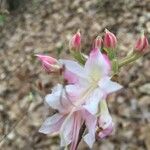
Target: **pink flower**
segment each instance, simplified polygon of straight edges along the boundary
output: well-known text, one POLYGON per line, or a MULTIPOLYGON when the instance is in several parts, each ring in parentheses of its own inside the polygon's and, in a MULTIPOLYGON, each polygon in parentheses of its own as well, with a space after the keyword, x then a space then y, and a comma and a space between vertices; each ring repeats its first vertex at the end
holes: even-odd
POLYGON ((102 39, 100 36, 97 36, 93 43, 93 49, 97 48, 100 49, 102 45, 103 40, 102 39))
POLYGON ((76 31, 78 32, 74 35, 73 36, 71 39, 69 44, 70 50, 74 50, 79 51, 81 46, 81 35, 79 31, 76 31))
POLYGON ((60 64, 55 58, 45 55, 37 54, 36 56, 38 57, 41 62, 44 69, 48 72, 56 72, 61 69, 62 66, 60 64))
MULTIPOLYGON (((76 62, 68 60, 59 60, 66 65, 66 70, 67 70, 72 73, 71 78, 74 76, 78 79, 74 84, 69 87, 72 89, 72 93, 68 92, 69 94, 74 95, 73 97, 75 98, 74 102, 73 102, 76 108, 76 109, 80 109, 84 110, 92 116, 90 117, 94 120, 96 113, 97 115, 98 110, 98 106, 101 100, 106 98, 108 94, 118 90, 122 87, 118 83, 111 81, 110 74, 111 67, 110 64, 107 59, 103 56, 99 50, 100 49, 93 49, 91 52, 89 57, 84 67, 83 67, 76 62)), ((85 141, 91 148, 94 141, 93 131, 93 127, 91 129, 90 126, 94 126, 95 125, 89 125, 89 133, 87 137, 86 135, 85 141), (93 138, 92 142, 88 139, 92 139, 89 137, 93 138)), ((84 115, 83 119, 87 120, 84 117, 87 115, 84 115)))
POLYGON ((79 131, 84 121, 85 121, 86 125, 88 129, 88 133, 84 137, 85 141, 91 149, 95 140, 95 136, 97 119, 98 110, 101 100, 106 98, 107 94, 111 93, 120 89, 121 87, 119 84, 110 80, 111 79, 110 75, 111 67, 108 59, 105 58, 98 49, 93 49, 90 54, 84 66, 82 66, 75 61, 67 60, 59 60, 60 64, 65 65, 65 71, 64 75, 66 79, 72 83, 65 86, 59 84, 52 90, 52 94, 46 95, 46 101, 49 105, 49 106, 58 111, 55 115, 47 119, 41 127, 40 132, 45 133, 51 134, 57 131, 59 132, 61 140, 61 146, 66 146, 71 143, 71 150, 75 150, 79 134, 79 131))
POLYGON ((141 52, 141 53, 145 52, 145 49, 146 51, 149 46, 148 40, 144 34, 142 35, 140 36, 142 37, 139 37, 135 44, 134 50, 137 52, 141 52))
POLYGON ((115 35, 111 32, 106 29, 105 32, 104 39, 104 43, 103 43, 105 48, 111 49, 115 49, 117 44, 117 40, 115 35))

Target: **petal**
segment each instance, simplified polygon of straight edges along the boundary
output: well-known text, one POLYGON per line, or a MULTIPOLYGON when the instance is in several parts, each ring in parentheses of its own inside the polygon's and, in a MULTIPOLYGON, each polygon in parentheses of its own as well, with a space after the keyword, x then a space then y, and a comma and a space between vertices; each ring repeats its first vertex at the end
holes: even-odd
POLYGON ((86 125, 88 129, 88 134, 86 134, 83 138, 86 143, 87 143, 90 148, 92 148, 93 145, 95 141, 95 137, 96 127, 97 118, 86 111, 85 112, 83 116, 83 117, 85 120, 86 125))
POLYGON ((71 71, 65 70, 64 75, 64 79, 68 81, 67 82, 70 84, 73 84, 78 82, 78 77, 73 73, 71 71))
POLYGON ((109 112, 106 100, 101 100, 100 103, 100 116, 98 118, 98 123, 100 128, 104 129, 108 128, 111 123, 112 125, 112 118, 109 112))
POLYGON ((105 77, 101 79, 98 84, 99 84, 100 89, 106 94, 108 94, 116 91, 121 89, 123 87, 121 85, 117 83, 110 80, 110 77, 105 77))
POLYGON ((114 126, 114 125, 115 124, 111 123, 108 128, 105 129, 99 132, 98 135, 99 138, 102 139, 106 137, 112 133, 114 126))
POLYGON ((104 129, 108 128, 110 125, 110 124, 114 123, 112 122, 112 118, 109 113, 110 112, 106 112, 104 115, 104 111, 102 115, 101 114, 98 120, 99 126, 104 129))
POLYGON ((79 112, 75 112, 74 115, 74 123, 72 131, 72 137, 71 148, 69 149, 73 150, 76 150, 76 148, 79 136, 80 129, 83 123, 83 120, 82 120, 80 112, 78 111, 79 112))
POLYGON ((74 105, 73 104, 71 100, 68 91, 67 93, 65 87, 61 86, 63 85, 57 85, 57 86, 53 88, 52 93, 53 94, 48 94, 45 98, 45 100, 49 105, 51 107, 54 109, 59 110, 60 113, 65 113, 70 112, 70 111, 74 105))
POLYGON ((68 95, 69 95, 72 100, 73 98, 73 100, 78 98, 80 95, 81 97, 81 95, 85 90, 86 89, 78 84, 74 84, 72 85, 67 85, 66 87, 66 91, 68 95))
POLYGON ((106 57, 103 56, 99 49, 96 49, 92 50, 88 59, 85 65, 85 69, 88 74, 95 74, 100 77, 104 75, 108 75, 110 72, 110 66, 108 62, 108 58, 107 60, 106 57))
POLYGON ((85 78, 85 74, 84 69, 80 64, 74 61, 69 60, 65 60, 61 59, 60 62, 65 65, 65 68, 70 72, 78 77, 85 78))
POLYGON ((64 78, 70 83, 74 83, 72 84, 76 83, 80 85, 81 86, 85 86, 83 87, 87 86, 88 82, 88 74, 86 74, 85 70, 86 69, 81 66, 81 65, 74 61, 68 60, 60 60, 61 63, 64 64, 66 69, 64 73, 64 78))
POLYGON ((62 106, 60 102, 61 94, 62 96, 63 86, 59 84, 60 85, 58 85, 52 89, 52 93, 47 95, 45 98, 45 100, 49 105, 51 107, 54 109, 57 109, 58 110, 62 108, 62 106))
POLYGON ((98 122, 97 120, 98 126, 101 130, 98 134, 99 138, 104 138, 110 134, 113 130, 114 122, 113 124, 112 118, 108 110, 108 109, 107 105, 106 100, 102 100, 104 101, 101 101, 100 106, 100 111, 101 109, 100 116, 98 118, 98 122))
POLYGON ((52 115, 54 116, 49 117, 45 120, 43 124, 39 130, 39 132, 46 134, 53 134, 55 132, 59 131, 60 128, 64 120, 64 116, 57 113, 58 114, 52 115))
POLYGON ((65 122, 64 120, 62 127, 61 125, 60 133, 61 143, 61 147, 64 147, 65 145, 65 147, 71 143, 72 139, 72 135, 71 134, 73 129, 74 117, 73 115, 69 116, 68 118, 68 115, 65 119, 65 122))
POLYGON ((98 107, 99 103, 103 96, 103 94, 98 88, 94 91, 93 92, 90 96, 90 98, 89 96, 87 101, 86 99, 86 103, 83 107, 90 113, 94 115, 95 114, 98 112, 98 107))

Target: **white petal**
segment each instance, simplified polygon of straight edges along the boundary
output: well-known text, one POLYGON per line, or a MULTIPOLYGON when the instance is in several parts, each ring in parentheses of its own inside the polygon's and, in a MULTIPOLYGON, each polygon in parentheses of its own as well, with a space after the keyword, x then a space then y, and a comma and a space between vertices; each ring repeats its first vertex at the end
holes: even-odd
POLYGON ((99 75, 99 78, 105 75, 108 75, 110 71, 110 66, 107 59, 105 59, 105 58, 102 54, 99 49, 96 49, 92 50, 88 59, 85 65, 85 69, 88 74, 90 75, 94 75, 98 77, 99 75))
POLYGON ((117 83, 110 80, 110 77, 106 77, 102 79, 101 79, 99 83, 99 86, 101 90, 107 94, 114 92, 121 89, 123 87, 121 85, 117 83))
POLYGON ((83 116, 84 120, 85 118, 86 125, 88 129, 88 134, 83 137, 84 141, 87 143, 90 148, 92 148, 93 145, 95 141, 95 137, 96 127, 97 118, 96 117, 92 115, 87 112, 85 112, 85 114, 83 116))
POLYGON ((91 149, 92 149, 93 143, 94 145, 95 140, 92 136, 91 138, 91 134, 87 133, 89 134, 86 134, 83 138, 84 140, 91 149))
POLYGON ((61 90, 63 86, 60 84, 58 84, 52 88, 52 93, 58 92, 61 91, 61 90))
POLYGON ((69 60, 65 60, 61 59, 60 62, 65 65, 65 67, 66 69, 74 74, 79 77, 84 78, 85 76, 84 68, 78 63, 74 61, 69 60))
POLYGON ((98 107, 99 103, 101 100, 103 96, 103 92, 102 94, 101 91, 99 89, 95 89, 97 90, 94 90, 92 94, 90 95, 86 101, 86 103, 83 107, 90 113, 94 115, 95 114, 98 112, 98 107))
POLYGON ((61 127, 60 135, 61 141, 61 147, 62 147, 66 146, 70 144, 72 139, 71 131, 73 130, 74 116, 72 115, 68 118, 66 118, 63 124, 63 127, 61 127))
POLYGON ((77 99, 77 97, 79 97, 85 90, 86 89, 78 84, 74 84, 72 85, 68 85, 66 86, 66 90, 67 94, 72 98, 70 99, 77 99))
POLYGON ((63 91, 62 87, 61 89, 57 90, 59 89, 55 90, 57 89, 53 89, 56 91, 51 93, 53 94, 48 94, 45 98, 45 100, 49 105, 51 107, 54 109, 57 109, 58 110, 62 108, 62 106, 60 102, 61 97, 62 93, 62 89, 63 91))
POLYGON ((63 116, 59 114, 56 114, 52 116, 47 118, 44 122, 40 129, 39 128, 39 132, 46 134, 51 134, 58 131, 60 128, 64 120, 64 116, 63 116))
POLYGON ((58 110, 61 113, 66 113, 70 112, 70 111, 74 105, 73 104, 70 94, 71 94, 69 90, 68 89, 71 89, 67 86, 67 90, 65 86, 64 88, 62 85, 57 85, 57 86, 53 88, 52 93, 52 94, 47 95, 45 98, 45 100, 49 105, 51 107, 54 109, 58 110))
POLYGON ((99 120, 99 126, 104 129, 108 128, 113 122, 112 123, 112 118, 109 113, 105 114, 100 115, 98 122, 99 120))

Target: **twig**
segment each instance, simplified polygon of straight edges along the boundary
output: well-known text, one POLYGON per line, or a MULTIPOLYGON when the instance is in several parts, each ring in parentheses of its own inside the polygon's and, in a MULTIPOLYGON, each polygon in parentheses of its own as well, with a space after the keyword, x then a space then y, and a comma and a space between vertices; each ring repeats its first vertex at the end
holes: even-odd
POLYGON ((30 109, 31 101, 28 105, 28 107, 27 111, 24 112, 23 115, 21 115, 19 119, 13 126, 10 131, 11 132, 6 133, 0 140, 0 148, 3 144, 3 141, 7 138, 9 134, 13 132, 20 123, 24 120, 28 113, 29 107, 30 109))

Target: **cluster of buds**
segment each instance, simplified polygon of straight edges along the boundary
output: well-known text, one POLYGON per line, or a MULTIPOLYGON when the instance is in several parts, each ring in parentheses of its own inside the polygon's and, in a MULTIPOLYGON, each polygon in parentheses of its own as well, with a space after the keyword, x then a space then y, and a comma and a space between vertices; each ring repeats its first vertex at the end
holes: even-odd
MULTIPOLYGON (((106 53, 109 58, 111 61, 112 67, 112 71, 113 69, 114 74, 117 74, 120 68, 123 66, 136 60, 140 57, 147 52, 147 50, 149 47, 148 39, 146 37, 143 32, 141 35, 137 40, 133 48, 133 49, 132 53, 130 50, 130 58, 128 54, 124 59, 120 60, 117 57, 117 39, 115 35, 111 32, 109 30, 105 29, 105 31, 104 38, 100 37, 102 36, 97 36, 94 41, 93 44, 92 49, 97 48, 101 50, 102 52, 106 53)), ((80 50, 81 50, 81 35, 79 31, 71 38, 70 43, 70 50, 72 53, 75 59, 81 63, 84 64, 86 60, 84 59, 87 58, 80 50)))
POLYGON ((114 124, 109 112, 107 104, 107 95, 113 92, 117 91, 123 87, 119 84, 111 80, 114 74, 118 74, 120 68, 123 66, 135 61, 145 53, 149 46, 147 38, 143 35, 137 40, 132 53, 124 58, 120 60, 117 56, 116 50, 117 46, 117 39, 115 35, 109 31, 105 30, 104 38, 97 36, 93 43, 92 48, 89 55, 83 54, 81 50, 81 35, 79 31, 72 37, 69 43, 69 47, 72 55, 76 61, 62 59, 58 60, 52 57, 45 55, 36 55, 42 63, 43 68, 49 73, 53 73, 60 72, 63 68, 63 72, 58 75, 62 75, 67 82, 66 85, 58 84, 52 89, 52 93, 46 96, 45 100, 48 105, 55 110, 57 110, 55 114, 47 118, 43 124, 39 131, 46 134, 50 134, 59 133, 61 140, 61 147, 67 147, 71 144, 70 149, 72 150, 76 150, 82 136, 80 132, 82 128, 86 125, 87 131, 86 135, 83 135, 83 139, 88 145, 91 149, 96 137, 98 139, 102 139, 111 134, 114 128, 114 124))

